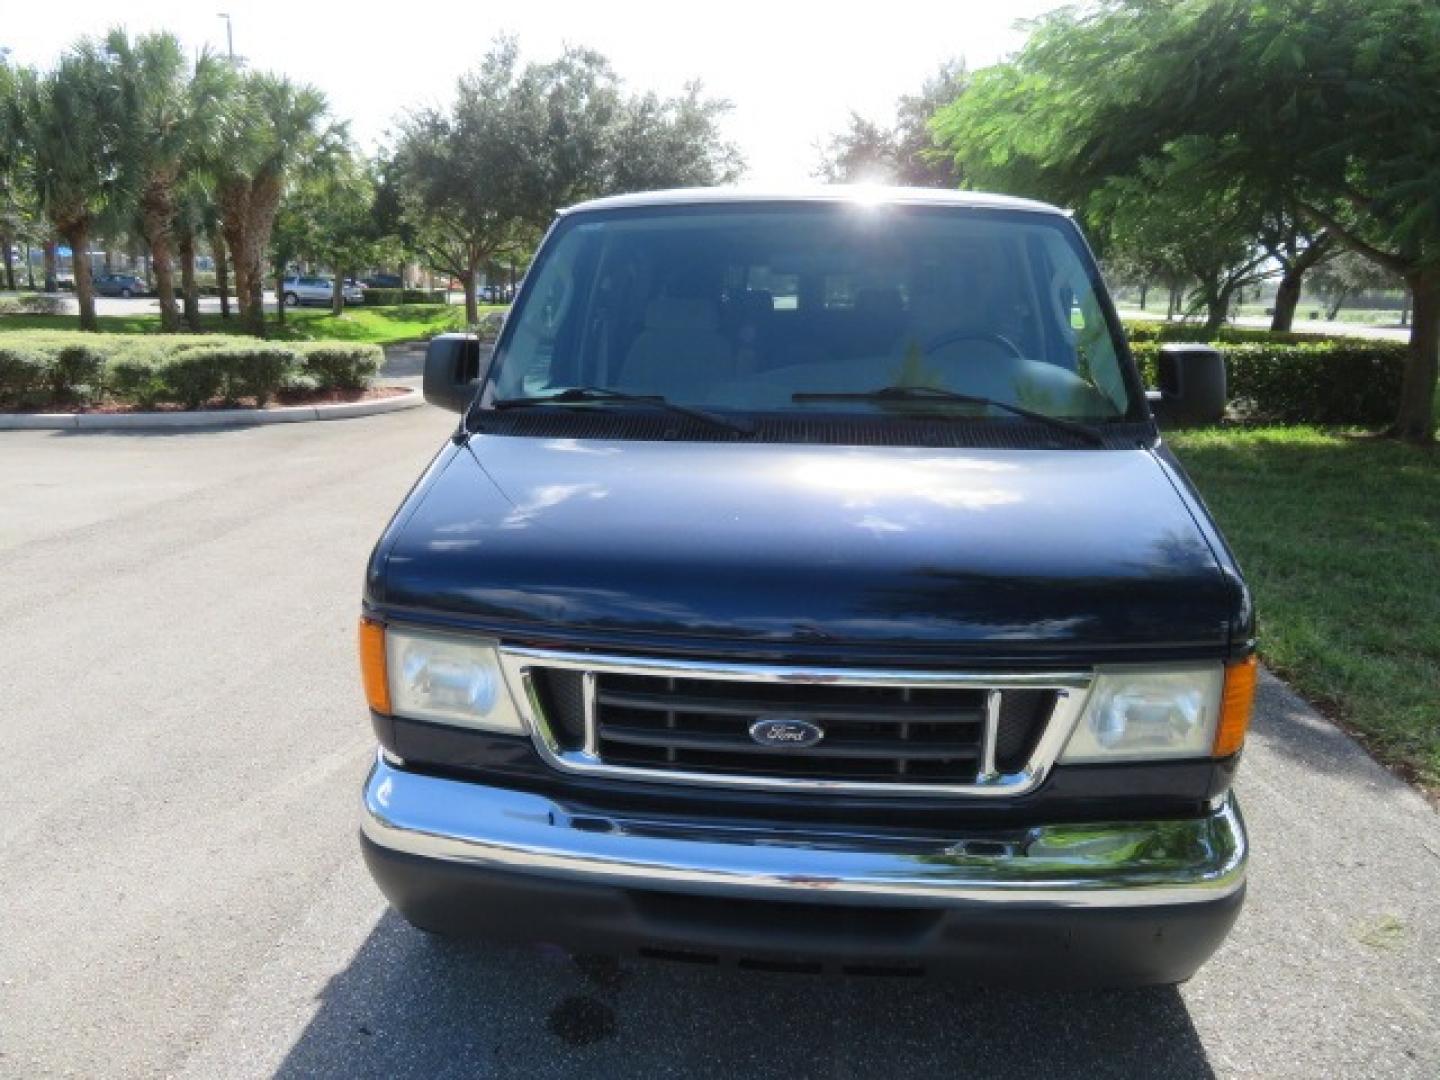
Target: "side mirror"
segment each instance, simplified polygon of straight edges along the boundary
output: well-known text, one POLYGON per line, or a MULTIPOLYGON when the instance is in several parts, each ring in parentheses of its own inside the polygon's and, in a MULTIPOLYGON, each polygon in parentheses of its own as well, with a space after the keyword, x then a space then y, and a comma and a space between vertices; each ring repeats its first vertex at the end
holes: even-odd
POLYGON ((1219 350, 1204 344, 1172 343, 1161 346, 1158 359, 1158 389, 1148 392, 1147 397, 1157 420, 1166 426, 1199 426, 1219 423, 1224 417, 1227 404, 1226 371, 1223 356, 1219 350))
MULTIPOLYGON (((428 403, 455 412, 463 412, 469 405, 476 391, 476 383, 481 374, 482 346, 478 338, 470 334, 451 333, 437 336, 428 344, 423 375, 423 396, 428 403)), ((482 349, 488 356, 489 346, 482 349)))

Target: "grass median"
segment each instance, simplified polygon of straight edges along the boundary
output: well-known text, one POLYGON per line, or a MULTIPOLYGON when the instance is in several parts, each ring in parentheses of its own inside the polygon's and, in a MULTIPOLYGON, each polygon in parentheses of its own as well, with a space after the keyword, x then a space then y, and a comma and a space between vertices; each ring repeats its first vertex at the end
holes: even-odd
POLYGON ((1230 539, 1258 601, 1261 652, 1266 663, 1316 705, 1360 736, 1378 757, 1434 791, 1440 790, 1440 450, 1416 448, 1386 440, 1302 426, 1184 432, 1169 438, 1230 539))
MULTIPOLYGON (((288 309, 282 324, 273 313, 266 318, 270 338, 282 341, 315 341, 328 340, 382 345, 427 338, 441 333, 465 328, 464 308, 453 305, 417 304, 382 307, 351 306, 340 316, 333 315, 329 309, 313 308, 288 309)), ((0 316, 0 330, 78 330, 78 315, 5 314, 0 316)), ((107 333, 134 334, 159 333, 159 313, 99 316, 99 331, 107 333)), ((237 318, 224 319, 217 313, 205 313, 200 317, 203 332, 234 334, 238 332, 237 318)), ((504 309, 494 305, 481 307, 481 313, 504 309)))

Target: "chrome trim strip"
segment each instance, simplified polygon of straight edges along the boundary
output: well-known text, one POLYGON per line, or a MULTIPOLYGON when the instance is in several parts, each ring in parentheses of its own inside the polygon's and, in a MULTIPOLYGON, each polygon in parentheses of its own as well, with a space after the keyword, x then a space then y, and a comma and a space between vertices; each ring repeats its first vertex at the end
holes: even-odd
POLYGON ((362 833, 387 849, 486 869, 543 875, 596 884, 729 897, 819 899, 833 903, 920 906, 1007 903, 1060 907, 1131 907, 1215 900, 1233 893, 1244 884, 1248 844, 1238 807, 1232 796, 1205 817, 1179 821, 1127 822, 982 830, 943 838, 826 832, 817 829, 712 827, 662 820, 637 820, 577 811, 549 797, 408 772, 378 756, 364 789, 362 833))
MULTIPOLYGON (((798 791, 914 797, 943 795, 1016 796, 1037 787, 1046 778, 1063 749, 1084 706, 1093 677, 1090 672, 958 672, 893 669, 834 668, 658 659, 557 651, 502 645, 499 656, 510 687, 520 690, 515 696, 540 757, 559 770, 585 775, 646 782, 770 791, 798 791), (988 766, 974 783, 905 783, 812 779, 700 773, 682 770, 609 765, 600 759, 596 735, 593 676, 595 672, 769 683, 865 685, 941 689, 1054 689, 1057 695, 1053 711, 1027 765, 1013 773, 999 773, 993 763, 996 716, 987 718, 986 744, 982 749, 988 766), (581 750, 566 749, 551 731, 530 674, 530 667, 562 668, 590 673, 585 686, 585 732, 581 750)), ((998 695, 990 696, 998 711, 998 695)))
POLYGON ((996 746, 998 735, 1001 701, 1001 692, 993 689, 988 692, 986 700, 986 723, 983 744, 983 757, 978 779, 980 783, 993 783, 998 775, 996 771, 996 746))
POLYGON ((609 673, 779 683, 826 684, 857 684, 925 688, 1022 688, 1043 689, 1061 687, 1080 689, 1088 687, 1093 676, 1087 671, 1043 672, 972 672, 753 664, 632 657, 609 654, 557 651, 501 644, 501 656, 522 664, 584 670, 599 670, 609 673))
POLYGON ((582 676, 582 691, 584 732, 583 753, 590 757, 599 759, 596 689, 597 675, 594 670, 586 670, 582 676))

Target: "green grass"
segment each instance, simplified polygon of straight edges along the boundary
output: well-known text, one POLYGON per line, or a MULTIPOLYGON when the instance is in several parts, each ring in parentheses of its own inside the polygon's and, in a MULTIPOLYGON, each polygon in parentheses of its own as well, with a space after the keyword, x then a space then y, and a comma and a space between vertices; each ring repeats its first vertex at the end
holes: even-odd
POLYGON ((1440 788, 1440 450, 1416 448, 1376 438, 1294 427, 1179 433, 1170 439, 1224 529, 1256 594, 1262 659, 1302 694, 1358 734, 1381 759, 1433 789, 1440 788))
MULTIPOLYGON (((384 345, 404 341, 422 339, 447 331, 464 329, 464 307, 449 305, 399 305, 386 307, 352 307, 336 318, 328 309, 308 308, 287 310, 283 325, 272 314, 267 320, 271 336, 278 340, 333 340, 384 345)), ((78 316, 68 315, 0 315, 0 330, 78 330, 78 316)), ((159 333, 159 313, 121 316, 101 316, 98 321, 101 332, 133 334, 159 333)), ((204 332, 235 333, 238 329, 237 319, 224 320, 217 314, 204 314, 201 320, 204 332)), ((502 309, 496 306, 482 306, 481 313, 502 309)))
MULTIPOLYGON (((1349 308, 1343 306, 1333 320, 1328 319, 1328 306, 1322 303, 1302 303, 1296 310, 1296 321, 1309 321, 1313 312, 1316 320, 1367 325, 1399 326, 1402 312, 1398 306, 1392 309, 1349 308)), ((1267 304, 1245 304, 1238 307, 1239 314, 1248 317, 1267 317, 1267 304)))

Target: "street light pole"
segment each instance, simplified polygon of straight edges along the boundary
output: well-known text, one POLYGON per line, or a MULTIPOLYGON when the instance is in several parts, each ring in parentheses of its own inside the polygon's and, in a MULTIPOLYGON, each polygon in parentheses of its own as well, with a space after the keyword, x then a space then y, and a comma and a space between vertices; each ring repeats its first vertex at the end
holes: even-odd
POLYGON ((218 16, 226 21, 227 27, 227 47, 229 60, 233 63, 234 59, 233 38, 233 27, 231 17, 229 13, 217 13, 218 16))

